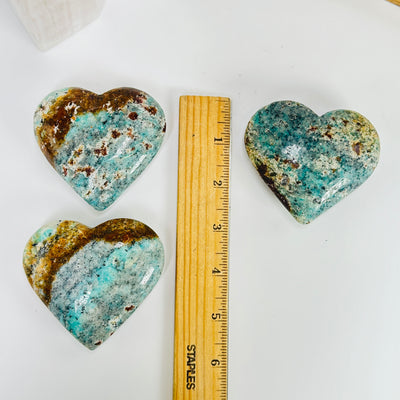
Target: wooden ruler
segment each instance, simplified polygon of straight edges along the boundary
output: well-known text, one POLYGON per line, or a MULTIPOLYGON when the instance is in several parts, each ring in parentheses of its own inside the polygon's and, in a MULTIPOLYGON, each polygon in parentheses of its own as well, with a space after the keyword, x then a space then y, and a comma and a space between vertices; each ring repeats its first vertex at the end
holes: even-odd
POLYGON ((183 96, 180 100, 180 116, 177 237, 176 296, 175 324, 174 391, 174 400, 218 400, 227 399, 228 323, 228 245, 229 221, 230 132, 230 99, 220 97, 183 96))

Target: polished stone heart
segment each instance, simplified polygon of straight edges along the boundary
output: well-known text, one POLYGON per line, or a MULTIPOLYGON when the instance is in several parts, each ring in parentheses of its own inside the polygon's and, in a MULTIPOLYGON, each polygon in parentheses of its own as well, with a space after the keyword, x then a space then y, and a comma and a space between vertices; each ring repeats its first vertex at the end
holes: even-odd
POLYGON ((84 345, 92 350, 96 348, 114 333, 137 308, 151 291, 160 277, 164 262, 164 252, 162 244, 157 235, 152 229, 140 222, 129 219, 114 219, 106 222, 92 229, 75 221, 65 221, 43 226, 31 237, 25 248, 23 262, 25 271, 30 284, 38 296, 63 325, 70 332, 84 345))
POLYGON ((34 116, 34 128, 36 137, 42 151, 48 160, 60 175, 83 199, 97 210, 103 210, 110 206, 121 194, 142 172, 151 161, 160 148, 166 128, 164 112, 157 102, 146 93, 130 88, 121 88, 112 90, 100 95, 78 88, 68 88, 51 93, 41 102, 34 116))
POLYGON ((308 223, 338 202, 363 183, 372 173, 378 163, 380 147, 377 132, 369 121, 357 112, 342 110, 329 112, 320 117, 304 105, 291 101, 279 101, 260 109, 249 122, 245 136, 245 146, 251 161, 264 181, 299 223, 308 223))

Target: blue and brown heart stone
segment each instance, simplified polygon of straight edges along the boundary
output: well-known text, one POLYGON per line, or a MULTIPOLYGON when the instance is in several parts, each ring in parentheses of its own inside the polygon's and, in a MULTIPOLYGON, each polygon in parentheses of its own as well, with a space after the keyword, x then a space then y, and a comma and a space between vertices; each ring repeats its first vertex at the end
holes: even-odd
POLYGON ((110 206, 121 194, 143 171, 159 150, 166 130, 165 116, 161 106, 149 95, 134 88, 118 88, 99 95, 81 88, 68 88, 50 93, 41 103, 35 112, 34 121, 34 131, 41 150, 58 173, 83 199, 97 210, 103 210, 110 206))
POLYGON ((320 117, 304 105, 293 101, 279 101, 260 109, 249 122, 245 135, 245 146, 250 159, 259 174, 297 221, 301 223, 308 223, 341 200, 359 186, 372 174, 379 160, 380 145, 378 135, 374 127, 365 117, 354 111, 340 110, 329 112, 320 117))
POLYGON ((92 229, 76 221, 63 221, 43 226, 31 237, 25 248, 23 263, 28 280, 37 295, 69 332, 84 345, 91 350, 95 349, 114 333, 138 307, 152 290, 160 277, 164 262, 164 251, 162 243, 156 233, 145 224, 131 219, 113 219, 92 229))

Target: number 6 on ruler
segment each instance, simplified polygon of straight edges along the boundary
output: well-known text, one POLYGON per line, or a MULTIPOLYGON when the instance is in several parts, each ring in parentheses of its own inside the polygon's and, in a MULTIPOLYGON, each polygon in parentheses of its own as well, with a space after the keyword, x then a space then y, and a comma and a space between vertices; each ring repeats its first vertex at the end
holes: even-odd
POLYGON ((174 400, 227 400, 228 315, 228 265, 229 201, 230 145, 230 102, 229 98, 193 96, 185 96, 180 98, 180 120, 178 178, 177 248, 175 328, 174 383, 174 400))

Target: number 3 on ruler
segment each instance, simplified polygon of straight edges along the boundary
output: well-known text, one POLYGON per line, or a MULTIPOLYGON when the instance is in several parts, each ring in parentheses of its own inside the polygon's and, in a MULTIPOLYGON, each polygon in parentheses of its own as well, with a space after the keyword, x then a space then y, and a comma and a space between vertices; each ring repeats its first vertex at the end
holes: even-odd
POLYGON ((177 232, 176 300, 175 317, 174 392, 174 400, 227 400, 228 329, 228 250, 230 143, 230 99, 217 97, 183 96, 180 103, 179 158, 177 232))

